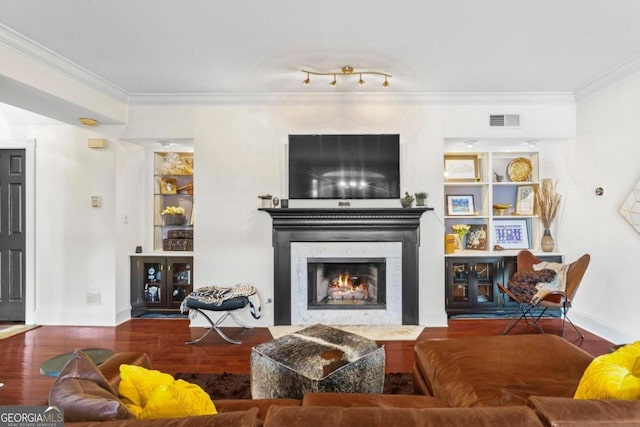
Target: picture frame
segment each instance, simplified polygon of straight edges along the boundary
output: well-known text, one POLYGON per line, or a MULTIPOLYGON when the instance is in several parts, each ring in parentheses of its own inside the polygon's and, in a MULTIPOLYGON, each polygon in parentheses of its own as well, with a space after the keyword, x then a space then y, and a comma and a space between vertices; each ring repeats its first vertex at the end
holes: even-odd
POLYGON ((466 249, 471 250, 486 250, 487 234, 487 225, 483 224, 470 224, 470 229, 466 236, 466 249))
POLYGON ((467 216, 475 214, 474 199, 474 195, 447 195, 447 215, 452 216, 467 216))
POLYGON ((535 189, 533 185, 517 186, 516 207, 515 212, 519 215, 534 215, 535 211, 535 202, 536 194, 535 189))
POLYGON ((177 180, 174 178, 169 178, 163 177, 162 179, 161 177, 160 188, 160 193, 163 194, 176 194, 177 192, 177 180))
POLYGON ((479 161, 477 155, 446 155, 444 158, 444 173, 445 181, 450 182, 476 182, 480 180, 479 175, 479 161))
POLYGON ((530 249, 530 243, 528 225, 526 219, 511 219, 509 220, 497 220, 493 222, 493 241, 495 245, 499 245, 505 249, 530 249))

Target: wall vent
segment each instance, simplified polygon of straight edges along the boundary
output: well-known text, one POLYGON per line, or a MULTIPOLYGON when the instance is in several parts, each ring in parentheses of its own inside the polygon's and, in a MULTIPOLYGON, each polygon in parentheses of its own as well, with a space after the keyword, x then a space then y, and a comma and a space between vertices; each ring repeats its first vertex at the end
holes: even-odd
POLYGON ((491 114, 489 117, 489 127, 520 127, 520 114, 491 114))

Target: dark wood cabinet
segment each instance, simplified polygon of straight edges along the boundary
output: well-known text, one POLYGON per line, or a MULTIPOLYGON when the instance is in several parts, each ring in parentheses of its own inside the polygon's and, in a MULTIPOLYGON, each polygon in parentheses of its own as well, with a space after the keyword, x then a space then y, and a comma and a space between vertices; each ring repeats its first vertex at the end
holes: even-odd
POLYGON ((174 257, 162 256, 131 256, 131 317, 138 317, 148 313, 164 313, 179 312, 180 304, 193 289, 193 258, 189 256, 174 257))
MULTIPOLYGON (((468 257, 452 256, 445 258, 445 307, 448 316, 460 314, 509 313, 517 309, 517 304, 511 301, 504 295, 500 293, 496 283, 507 284, 510 278, 516 271, 516 256, 490 257, 468 257)), ((562 255, 536 255, 542 260, 552 262, 562 262, 562 255)))

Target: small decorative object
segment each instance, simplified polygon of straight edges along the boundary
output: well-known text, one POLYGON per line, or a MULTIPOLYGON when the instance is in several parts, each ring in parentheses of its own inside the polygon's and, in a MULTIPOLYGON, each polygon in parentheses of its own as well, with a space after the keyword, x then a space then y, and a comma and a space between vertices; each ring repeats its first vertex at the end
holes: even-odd
POLYGON ((339 207, 350 207, 350 202, 346 201, 341 201, 338 203, 339 207))
POLYGON ((509 220, 501 219, 493 222, 493 235, 495 240, 495 244, 502 246, 505 249, 529 249, 530 247, 528 228, 526 219, 513 219, 509 220))
POLYGON ((619 212, 634 229, 640 234, 640 217, 635 213, 640 211, 640 181, 638 181, 635 186, 630 192, 620 208, 619 207, 619 212))
POLYGON ((509 210, 512 206, 511 204, 494 204, 493 207, 495 216, 503 216, 507 215, 509 210))
POLYGON ((486 226, 483 224, 475 224, 470 226, 470 229, 466 241, 466 249, 475 250, 486 250, 486 241, 487 237, 486 226))
POLYGON ((277 197, 273 197, 272 201, 273 207, 278 207, 278 206, 280 203, 280 199, 277 197))
POLYGON ((164 225, 183 225, 185 221, 185 209, 181 207, 177 206, 167 206, 161 213, 164 221, 164 225))
POLYGON ((426 205, 426 201, 428 197, 428 193, 424 192, 418 192, 416 193, 415 194, 416 206, 424 206, 426 205))
POLYGON ((177 192, 177 180, 174 178, 169 178, 163 177, 161 180, 160 186, 160 190, 161 194, 176 194, 177 192))
POLYGON ((444 177, 446 181, 453 182, 475 182, 479 180, 479 163, 477 155, 447 155, 444 159, 444 177))
POLYGON ((412 205, 415 199, 414 196, 411 195, 407 192, 405 192, 405 194, 400 200, 401 204, 403 208, 410 208, 412 205))
POLYGON ((470 228, 470 226, 466 224, 453 224, 451 227, 453 231, 456 235, 457 236, 456 243, 456 249, 462 249, 464 246, 464 236, 469 232, 470 228))
POLYGON ((272 200, 273 196, 270 194, 262 194, 264 195, 259 195, 258 198, 261 199, 262 203, 262 208, 271 208, 272 206, 272 200))
POLYGON ((280 204, 281 208, 288 208, 289 206, 289 200, 287 199, 281 199, 280 204))
POLYGON ((165 156, 162 162, 160 172, 164 175, 193 175, 193 157, 192 153, 188 153, 168 152, 165 156))
POLYGON ((549 178, 544 178, 538 188, 536 188, 536 196, 535 200, 538 214, 544 228, 544 232, 541 241, 541 249, 545 252, 551 252, 554 248, 554 241, 550 231, 550 227, 556 215, 559 204, 561 200, 561 195, 556 191, 557 183, 549 178))
POLYGON ((507 172, 512 182, 519 182, 528 181, 533 168, 530 160, 526 158, 520 157, 515 159, 510 162, 507 168, 507 172))
POLYGON ((135 253, 142 253, 142 246, 136 246, 135 249, 135 253))
POLYGON ((474 206, 474 195, 447 195, 447 214, 451 216, 466 216, 475 215, 476 213, 474 206))
POLYGON ((504 175, 501 175, 496 172, 494 172, 494 181, 497 182, 503 182, 504 178, 504 175))
POLYGON ((525 185, 523 186, 518 186, 517 190, 516 207, 516 211, 518 215, 533 215, 535 210, 535 191, 534 186, 530 185, 525 185))
POLYGON ((455 247, 457 235, 455 234, 445 234, 445 254, 451 254, 455 252, 455 247))

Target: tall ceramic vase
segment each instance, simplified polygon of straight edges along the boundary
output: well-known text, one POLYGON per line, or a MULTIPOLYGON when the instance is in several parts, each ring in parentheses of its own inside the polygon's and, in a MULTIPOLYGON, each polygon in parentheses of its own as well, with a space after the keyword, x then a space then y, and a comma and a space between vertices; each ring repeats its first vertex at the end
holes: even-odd
POLYGON ((549 229, 545 229, 541 240, 541 248, 543 252, 552 252, 554 248, 554 240, 549 229))

